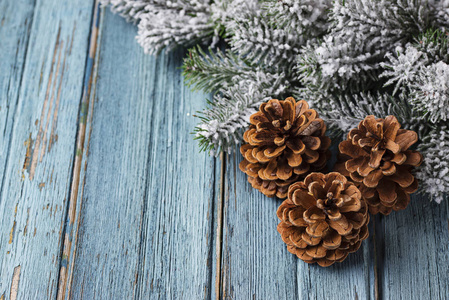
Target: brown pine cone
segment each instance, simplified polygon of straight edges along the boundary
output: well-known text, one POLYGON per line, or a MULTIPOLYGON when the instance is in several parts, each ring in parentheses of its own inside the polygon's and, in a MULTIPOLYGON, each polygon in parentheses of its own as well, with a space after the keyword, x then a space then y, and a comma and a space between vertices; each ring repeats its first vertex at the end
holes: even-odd
POLYGON ((383 119, 377 119, 371 115, 360 122, 357 128, 353 129, 349 132, 347 140, 340 143, 339 149, 345 159, 344 163, 337 165, 336 170, 347 173, 359 188, 368 205, 371 214, 381 213, 387 215, 393 210, 404 210, 410 201, 410 194, 415 192, 418 187, 418 181, 412 174, 413 167, 421 165, 423 159, 421 154, 416 151, 409 150, 410 146, 417 142, 418 137, 415 131, 401 129, 398 121, 393 115, 383 119))
POLYGON ((367 225, 369 221, 368 209, 366 203, 361 197, 361 193, 356 186, 340 173, 333 172, 325 175, 321 173, 313 173, 307 176, 303 182, 298 182, 291 185, 288 191, 288 198, 280 206, 277 211, 277 216, 281 221, 277 228, 287 246, 288 251, 294 254, 307 263, 317 263, 323 267, 332 265, 335 261, 342 262, 348 254, 359 249, 362 241, 368 237, 368 230, 367 225))
POLYGON ((328 150, 331 142, 329 138, 325 136, 326 126, 315 110, 309 108, 307 102, 303 100, 296 102, 294 98, 290 97, 283 101, 273 99, 260 105, 260 111, 250 117, 250 127, 244 134, 245 144, 241 146, 240 151, 244 158, 239 167, 241 171, 248 175, 248 180, 253 187, 270 197, 276 196, 280 198, 285 198, 290 184, 302 179, 311 172, 323 170, 330 154, 328 150))

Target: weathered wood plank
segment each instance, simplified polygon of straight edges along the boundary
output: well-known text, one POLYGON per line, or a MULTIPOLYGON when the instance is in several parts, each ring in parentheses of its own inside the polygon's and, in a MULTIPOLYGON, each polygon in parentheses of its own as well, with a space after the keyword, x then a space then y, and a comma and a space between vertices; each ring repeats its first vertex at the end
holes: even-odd
POLYGON ((219 299, 221 287, 222 252, 223 222, 224 197, 225 195, 224 191, 225 187, 225 154, 221 154, 218 160, 216 160, 215 171, 215 183, 214 190, 215 197, 213 213, 212 246, 210 254, 211 266, 211 272, 210 285, 211 293, 209 299, 219 299))
MULTIPOLYGON (((298 267, 297 271, 299 299, 375 299, 375 289, 376 285, 374 272, 375 260, 374 246, 376 237, 371 234, 372 223, 369 225, 370 237, 362 243, 361 248, 356 252, 349 255, 346 260, 341 263, 337 263, 327 268, 322 268, 316 264, 310 265, 305 263, 298 259, 298 267)), ((328 170, 332 169, 337 159, 338 147, 338 142, 334 142, 331 148, 333 154, 328 164, 328 170)))
POLYGON ((299 299, 375 299, 374 292, 374 281, 372 236, 369 239, 363 242, 361 249, 355 253, 350 254, 346 260, 341 263, 335 264, 327 268, 323 268, 316 265, 308 265, 298 260, 298 271, 299 299))
MULTIPOLYGON (((140 64, 147 58, 140 55, 141 50, 133 44, 134 28, 108 12, 101 17, 99 47, 102 54, 101 62, 95 66, 102 79, 94 83, 96 101, 89 103, 89 112, 85 130, 87 134, 84 146, 83 158, 73 231, 72 254, 68 259, 68 283, 65 294, 74 299, 110 298, 114 295, 128 300, 134 295, 138 256, 139 235, 142 201, 145 178, 145 166, 147 151, 147 144, 143 139, 148 136, 150 130, 143 131, 136 128, 146 128, 151 122, 148 116, 152 103, 144 100, 143 88, 131 84, 115 89, 124 79, 137 70, 142 70, 140 64), (138 147, 130 149, 133 140, 138 147), (118 66, 129 71, 125 74, 118 66), (124 204, 126 197, 133 197, 124 204), (122 237, 120 232, 126 232, 122 237)), ((149 76, 153 76, 152 82, 155 75, 148 70, 149 76)))
POLYGON ((226 168, 226 174, 223 233, 221 291, 220 298, 231 299, 363 299, 374 298, 373 253, 368 249, 372 247, 372 240, 365 241, 363 249, 351 255, 342 263, 326 268, 304 263, 288 252, 277 231, 276 227, 279 222, 276 216, 276 211, 281 201, 263 196, 260 192, 253 189, 247 181, 246 176, 237 168, 242 156, 238 153, 231 156, 226 168))
POLYGON ((381 258, 379 268, 382 299, 449 299, 449 223, 448 204, 446 200, 439 205, 431 202, 423 196, 413 196, 411 203, 406 210, 394 213, 389 216, 376 219, 376 235, 379 236, 378 243, 378 251, 381 258))
POLYGON ((209 297, 211 285, 211 267, 212 263, 210 253, 213 232, 212 219, 215 199, 214 188, 215 179, 214 172, 214 160, 206 153, 198 153, 198 145, 190 133, 199 120, 191 116, 203 108, 206 102, 206 95, 192 92, 184 85, 179 67, 185 54, 184 50, 169 56, 164 62, 167 66, 166 76, 169 80, 160 89, 168 88, 166 92, 153 100, 158 102, 153 113, 153 128, 158 128, 155 134, 151 134, 149 164, 152 168, 148 175, 146 204, 141 241, 141 260, 142 264, 140 272, 139 297, 143 299, 165 297, 169 299, 200 299, 209 297))
POLYGON ((11 133, 13 126, 16 107, 19 94, 27 50, 28 49, 29 33, 34 14, 34 0, 22 1, 17 3, 12 1, 0 1, 0 68, 1 72, 0 77, 0 185, 4 178, 6 161, 9 155, 10 144, 11 140, 11 133))
MULTIPOLYGON (((26 38, 26 33, 30 32, 25 50, 17 48, 23 62, 22 79, 10 81, 8 96, 0 100, 2 105, 16 101, 17 105, 12 111, 1 110, 2 120, 10 118, 5 114, 14 114, 14 123, 10 127, 10 142, 1 144, 1 153, 7 153, 0 198, 0 297, 4 295, 5 299, 33 299, 54 298, 56 294, 62 239, 61 235, 66 213, 66 206, 72 172, 78 113, 80 103, 92 11, 92 2, 79 0, 68 1, 50 0, 37 1, 33 14, 31 26, 20 29, 13 27, 11 32, 2 33, 2 47, 26 38)), ((20 7, 28 14, 26 1, 13 2, 7 1, 11 6, 7 11, 11 18, 20 17, 20 7)), ((0 82, 4 82, 4 74, 10 72, 3 69, 3 65, 0 82)), ((16 26, 25 26, 19 22, 16 26)), ((6 5, 3 0, 0 6, 6 5)))
POLYGON ((148 298, 197 299, 209 297, 211 276, 211 254, 214 189, 214 159, 203 153, 198 154, 197 145, 189 133, 197 121, 192 115, 205 105, 205 95, 190 92, 184 85, 179 67, 185 52, 181 51, 156 58, 144 54, 142 50, 134 41, 135 28, 107 11, 104 18, 100 49, 101 53, 92 122, 87 130, 91 131, 89 139, 86 170, 82 170, 82 186, 78 198, 80 214, 73 230, 77 233, 72 248, 76 248, 69 294, 73 299, 148 298))
POLYGON ((100 17, 100 5, 96 0, 94 13, 91 28, 91 33, 84 82, 81 104, 76 142, 76 154, 74 159, 72 180, 71 181, 68 209, 63 233, 64 237, 64 244, 62 250, 62 254, 59 273, 57 300, 65 299, 68 295, 70 290, 73 272, 73 266, 75 261, 77 238, 77 226, 82 205, 82 192, 83 192, 81 179, 85 172, 87 161, 87 155, 93 115, 96 81, 98 73, 99 58, 98 51, 98 45, 101 38, 100 17))
POLYGON ((280 201, 267 198, 251 188, 244 174, 238 171, 239 155, 232 155, 223 162, 198 153, 190 132, 196 122, 192 114, 203 107, 205 96, 191 92, 183 86, 179 69, 183 51, 157 58, 146 56, 134 41, 135 28, 107 11, 101 49, 102 56, 92 68, 96 32, 88 47, 93 5, 80 0, 63 3, 53 0, 39 1, 34 11, 34 1, 0 2, 0 130, 0 177, 2 181, 0 192, 0 299, 55 298, 59 279, 59 298, 170 298, 193 299, 205 298, 260 299, 375 299, 375 261, 377 261, 380 299, 447 299, 449 294, 449 207, 446 201, 439 206, 417 196, 407 210, 384 217, 376 217, 375 228, 362 250, 350 256, 345 262, 326 269, 305 264, 287 252, 276 230, 277 220, 275 213, 280 201))
POLYGON ((270 199, 251 187, 244 173, 239 170, 238 166, 242 156, 238 153, 229 156, 226 162, 223 219, 222 256, 219 299, 294 299, 298 297, 297 258, 288 252, 277 230, 278 219, 276 215, 276 211, 281 202, 276 199, 270 199))

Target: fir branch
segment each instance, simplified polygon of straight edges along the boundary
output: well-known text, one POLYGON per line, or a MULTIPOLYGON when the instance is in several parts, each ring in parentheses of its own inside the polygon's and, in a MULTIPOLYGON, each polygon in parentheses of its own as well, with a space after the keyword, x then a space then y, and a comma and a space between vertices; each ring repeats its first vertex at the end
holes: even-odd
POLYGON ((392 53, 387 53, 386 57, 387 61, 380 64, 385 69, 381 76, 389 79, 384 85, 390 85, 395 84, 395 88, 394 93, 400 89, 414 82, 417 75, 423 67, 427 66, 434 62, 443 61, 449 64, 449 33, 438 30, 428 30, 426 33, 422 34, 412 43, 407 44, 405 50, 401 47, 397 47, 394 54, 392 53))
POLYGON ((298 73, 298 78, 302 84, 310 89, 334 91, 350 89, 351 93, 372 88, 374 82, 378 81, 379 67, 377 62, 382 55, 380 50, 372 53, 366 52, 361 53, 359 49, 358 40, 353 39, 340 44, 330 35, 325 37, 322 41, 308 43, 306 47, 303 48, 302 53, 298 56, 296 69, 298 73))
POLYGON ((427 135, 423 137, 418 146, 418 150, 422 153, 424 158, 423 163, 416 172, 416 176, 420 181, 420 190, 430 195, 431 199, 439 203, 444 199, 444 194, 449 195, 449 128, 446 124, 439 126, 435 126, 427 135))
POLYGON ((100 0, 100 3, 104 6, 110 5, 112 11, 121 15, 128 21, 136 23, 139 21, 141 14, 149 12, 145 8, 147 4, 147 1, 125 0, 100 0))
POLYGON ((435 30, 431 29, 422 34, 420 34, 418 38, 415 39, 413 46, 421 52, 425 53, 429 60, 429 61, 434 62, 443 61, 449 64, 449 27, 447 28, 439 29, 435 30))
POLYGON ((140 22, 138 25, 138 34, 137 39, 139 43, 144 49, 146 53, 154 54, 158 53, 163 49, 172 50, 179 46, 188 47, 198 44, 210 44, 215 32, 215 26, 211 21, 210 5, 208 0, 199 0, 189 1, 185 0, 169 1, 153 0, 154 3, 146 5, 148 12, 140 16, 140 22))
POLYGON ((298 92, 302 98, 307 99, 311 104, 311 106, 317 110, 322 118, 329 124, 334 136, 340 133, 346 134, 351 129, 357 127, 358 123, 368 115, 373 115, 380 118, 384 118, 389 115, 395 115, 404 128, 422 132, 425 130, 425 121, 418 115, 413 112, 410 106, 407 102, 407 98, 404 94, 398 97, 394 97, 387 93, 377 93, 363 92, 355 94, 345 93, 335 94, 323 92, 321 93, 311 93, 307 90, 303 90, 298 92))
POLYGON ((381 63, 385 55, 398 47, 404 46, 408 42, 412 41, 414 37, 430 28, 439 26, 439 22, 432 18, 434 7, 425 1, 413 0, 402 0, 398 1, 388 0, 373 1, 369 0, 356 0, 352 1, 335 1, 330 16, 332 24, 329 34, 324 37, 322 42, 309 45, 299 57, 298 68, 300 78, 304 85, 313 85, 317 88, 332 91, 349 88, 352 93, 372 89, 379 80, 379 75, 382 70, 381 63))
POLYGON ((429 0, 429 5, 433 8, 432 10, 432 14, 431 19, 436 21, 435 22, 435 28, 442 30, 446 30, 447 31, 449 27, 449 0, 429 0))
POLYGON ((449 120, 449 65, 441 61, 440 62, 421 68, 419 73, 415 76, 416 80, 410 84, 411 95, 410 100, 415 110, 421 113, 433 123, 449 120))
POLYGON ((229 37, 229 42, 233 51, 251 61, 252 64, 262 65, 273 70, 280 68, 282 72, 291 72, 291 66, 300 50, 307 40, 313 38, 320 36, 324 33, 328 26, 327 21, 326 12, 330 7, 330 0, 324 0, 317 1, 307 0, 284 0, 282 1, 261 1, 260 9, 238 14, 227 24, 229 37))
POLYGON ((158 54, 162 49, 172 50, 179 46, 189 47, 198 44, 203 44, 214 45, 218 40, 218 36, 222 25, 214 23, 211 17, 211 5, 209 0, 174 0, 170 1, 164 0, 101 0, 103 5, 110 5, 113 11, 119 13, 128 20, 138 24, 138 31, 137 40, 147 54, 158 54))
POLYGON ((225 89, 234 82, 245 79, 254 72, 254 67, 244 60, 240 58, 235 54, 229 50, 225 51, 218 50, 214 52, 209 48, 209 54, 206 54, 199 46, 189 50, 189 54, 188 57, 184 59, 183 70, 187 85, 199 90, 203 90, 207 92, 217 91, 219 89, 225 89))
POLYGON ((231 153, 241 141, 244 129, 249 126, 249 117, 256 111, 260 104, 267 101, 273 97, 284 95, 288 87, 284 83, 283 74, 268 74, 260 70, 244 75, 245 79, 235 80, 231 85, 226 88, 221 89, 216 93, 212 102, 209 102, 209 108, 203 112, 200 116, 202 122, 195 128, 196 137, 199 141, 200 146, 202 150, 209 150, 211 154, 216 155, 223 151, 231 153))
POLYGON ((199 47, 192 48, 184 63, 184 73, 187 83, 192 87, 215 93, 207 109, 198 115, 201 122, 194 131, 202 149, 217 155, 222 151, 232 152, 241 140, 243 131, 247 128, 249 117, 261 103, 272 98, 284 98, 291 95, 298 99, 306 99, 319 113, 336 135, 354 128, 367 114, 379 117, 395 114, 403 128, 417 131, 420 138, 418 149, 424 154, 424 164, 416 171, 423 190, 430 193, 434 201, 441 202, 444 193, 449 193, 449 90, 449 0, 317 0, 172 0, 102 0, 102 4, 109 4, 114 11, 139 24, 138 41, 148 53, 157 53, 163 49, 171 50, 178 46, 190 46, 196 44, 214 45, 220 36, 225 38, 230 49, 206 53, 199 47))
POLYGON ((256 14, 259 12, 260 8, 259 0, 214 0, 211 6, 212 15, 212 19, 214 23, 223 25, 227 29, 233 21, 241 15, 256 14))
POLYGON ((386 56, 389 61, 388 63, 381 63, 385 70, 381 76, 389 78, 385 85, 390 85, 395 84, 395 92, 399 90, 403 93, 407 93, 409 97, 409 101, 414 109, 423 116, 428 118, 432 123, 436 123, 440 121, 445 121, 449 119, 449 66, 445 61, 449 61, 449 38, 447 33, 438 30, 436 31, 431 30, 420 36, 417 43, 407 45, 405 51, 399 47, 395 56, 391 53, 386 56))
POLYGON ((380 76, 389 78, 385 85, 386 86, 395 84, 394 94, 405 85, 410 83, 414 81, 418 73, 422 67, 426 65, 429 61, 427 55, 423 52, 418 50, 417 48, 408 46, 405 52, 402 47, 397 47, 396 52, 396 56, 389 52, 385 57, 390 61, 388 62, 381 63, 381 65, 385 70, 380 76))

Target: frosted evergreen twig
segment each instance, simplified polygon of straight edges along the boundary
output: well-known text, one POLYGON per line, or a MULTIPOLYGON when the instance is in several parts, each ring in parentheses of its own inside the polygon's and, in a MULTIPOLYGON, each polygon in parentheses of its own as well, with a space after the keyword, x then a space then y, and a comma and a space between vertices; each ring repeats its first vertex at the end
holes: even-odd
POLYGON ((202 148, 216 154, 222 151, 233 151, 242 138, 242 133, 248 125, 249 115, 256 111, 261 102, 274 98, 284 99, 289 96, 307 100, 318 112, 335 134, 346 133, 368 115, 379 117, 395 114, 403 128, 417 131, 420 138, 418 149, 424 154, 424 163, 417 173, 423 187, 438 203, 449 190, 448 131, 449 107, 449 0, 236 0, 102 0, 102 4, 109 4, 111 8, 139 26, 138 41, 148 53, 157 53, 163 49, 171 50, 178 46, 207 45, 215 44, 220 36, 227 42, 228 50, 211 50, 206 53, 198 47, 193 48, 184 62, 184 73, 187 83, 194 88, 213 93, 208 108, 198 115, 201 121, 194 132, 202 148))
POLYGON ((249 117, 257 110, 261 103, 265 102, 277 95, 283 95, 288 88, 283 81, 283 75, 271 75, 259 70, 236 77, 237 79, 225 89, 221 89, 214 95, 214 99, 209 103, 209 107, 199 115, 202 121, 195 130, 196 134, 196 139, 200 141, 201 150, 209 150, 211 154, 216 155, 223 151, 231 153, 241 141, 243 132, 249 125, 249 117))
POLYGON ((417 171, 416 176, 420 181, 420 190, 430 195, 431 199, 439 203, 443 200, 444 194, 449 195, 449 128, 446 124, 442 126, 433 128, 430 133, 423 137, 418 146, 418 150, 422 152, 424 158, 423 163, 417 171))

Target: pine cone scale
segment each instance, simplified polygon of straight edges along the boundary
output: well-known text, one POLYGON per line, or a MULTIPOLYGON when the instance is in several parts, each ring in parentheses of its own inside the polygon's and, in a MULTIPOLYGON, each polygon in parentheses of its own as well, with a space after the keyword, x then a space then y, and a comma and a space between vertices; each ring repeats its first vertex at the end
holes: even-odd
POLYGON ((353 144, 350 140, 346 140, 346 141, 341 142, 339 146, 339 149, 341 153, 349 156, 353 158, 357 158, 361 156, 368 156, 369 158, 369 154, 360 147, 356 145, 353 144))
POLYGON ((304 176, 305 173, 309 172, 310 168, 310 165, 306 163, 305 164, 301 164, 300 166, 294 168, 293 171, 296 175, 299 175, 304 176))
MULTIPOLYGON (((378 169, 371 172, 363 179, 363 184, 368 187, 374 188, 378 186, 380 180, 382 179, 383 175, 382 170, 378 169)), ((362 173, 361 175, 363 176, 362 173)))
MULTIPOLYGON (((281 147, 267 147, 266 149, 262 149, 262 151, 260 151, 265 157, 269 159, 277 157, 281 155, 285 149, 287 145, 285 145, 281 147)), ((258 148, 253 148, 256 149, 258 148)))
POLYGON ((295 139, 287 141, 286 146, 295 154, 302 154, 304 153, 306 149, 306 145, 298 138, 299 139, 295 139))
POLYGON ((302 162, 302 156, 299 154, 295 154, 294 152, 290 151, 286 155, 288 163, 292 168, 298 167, 302 162))
POLYGON ((409 186, 403 189, 406 193, 410 194, 415 193, 418 189, 418 180, 415 178, 412 184, 409 186))
POLYGON ((385 161, 384 166, 381 167, 382 174, 386 176, 390 176, 396 173, 397 170, 395 164, 394 164, 390 162, 386 162, 385 161))
POLYGON ((392 207, 398 196, 396 192, 396 185, 391 181, 387 180, 383 180, 377 189, 377 191, 381 200, 381 201, 385 203, 384 205, 387 206, 392 207))
POLYGON ((411 173, 409 168, 401 166, 398 166, 398 172, 388 177, 391 180, 397 183, 400 187, 405 188, 411 185, 414 181, 414 177, 411 173))
POLYGON ((373 169, 375 169, 379 167, 383 156, 385 154, 386 150, 376 150, 378 151, 373 151, 370 156, 370 159, 368 163, 369 167, 370 167, 373 169))
MULTIPOLYGON (((307 136, 312 134, 322 129, 324 125, 324 122, 320 119, 311 122, 303 126, 299 127, 298 131, 294 133, 297 135, 307 136)), ((316 118, 316 111, 315 113, 310 115, 309 117, 312 118, 316 118)))
POLYGON ((400 132, 396 138, 396 142, 398 143, 400 147, 403 151, 408 150, 409 147, 414 144, 418 141, 418 137, 416 132, 410 131, 402 130, 402 135, 400 132))
POLYGON ((421 165, 421 164, 423 160, 423 156, 417 152, 407 151, 404 153, 406 154, 405 157, 406 157, 403 163, 403 164, 412 166, 416 166, 414 167, 421 165))
POLYGON ((331 231, 323 240, 323 247, 328 250, 334 250, 340 247, 342 238, 336 231, 331 231))
POLYGON ((279 164, 279 167, 278 165, 276 175, 279 179, 283 180, 287 180, 291 178, 293 171, 292 173, 292 168, 287 164, 279 164))

